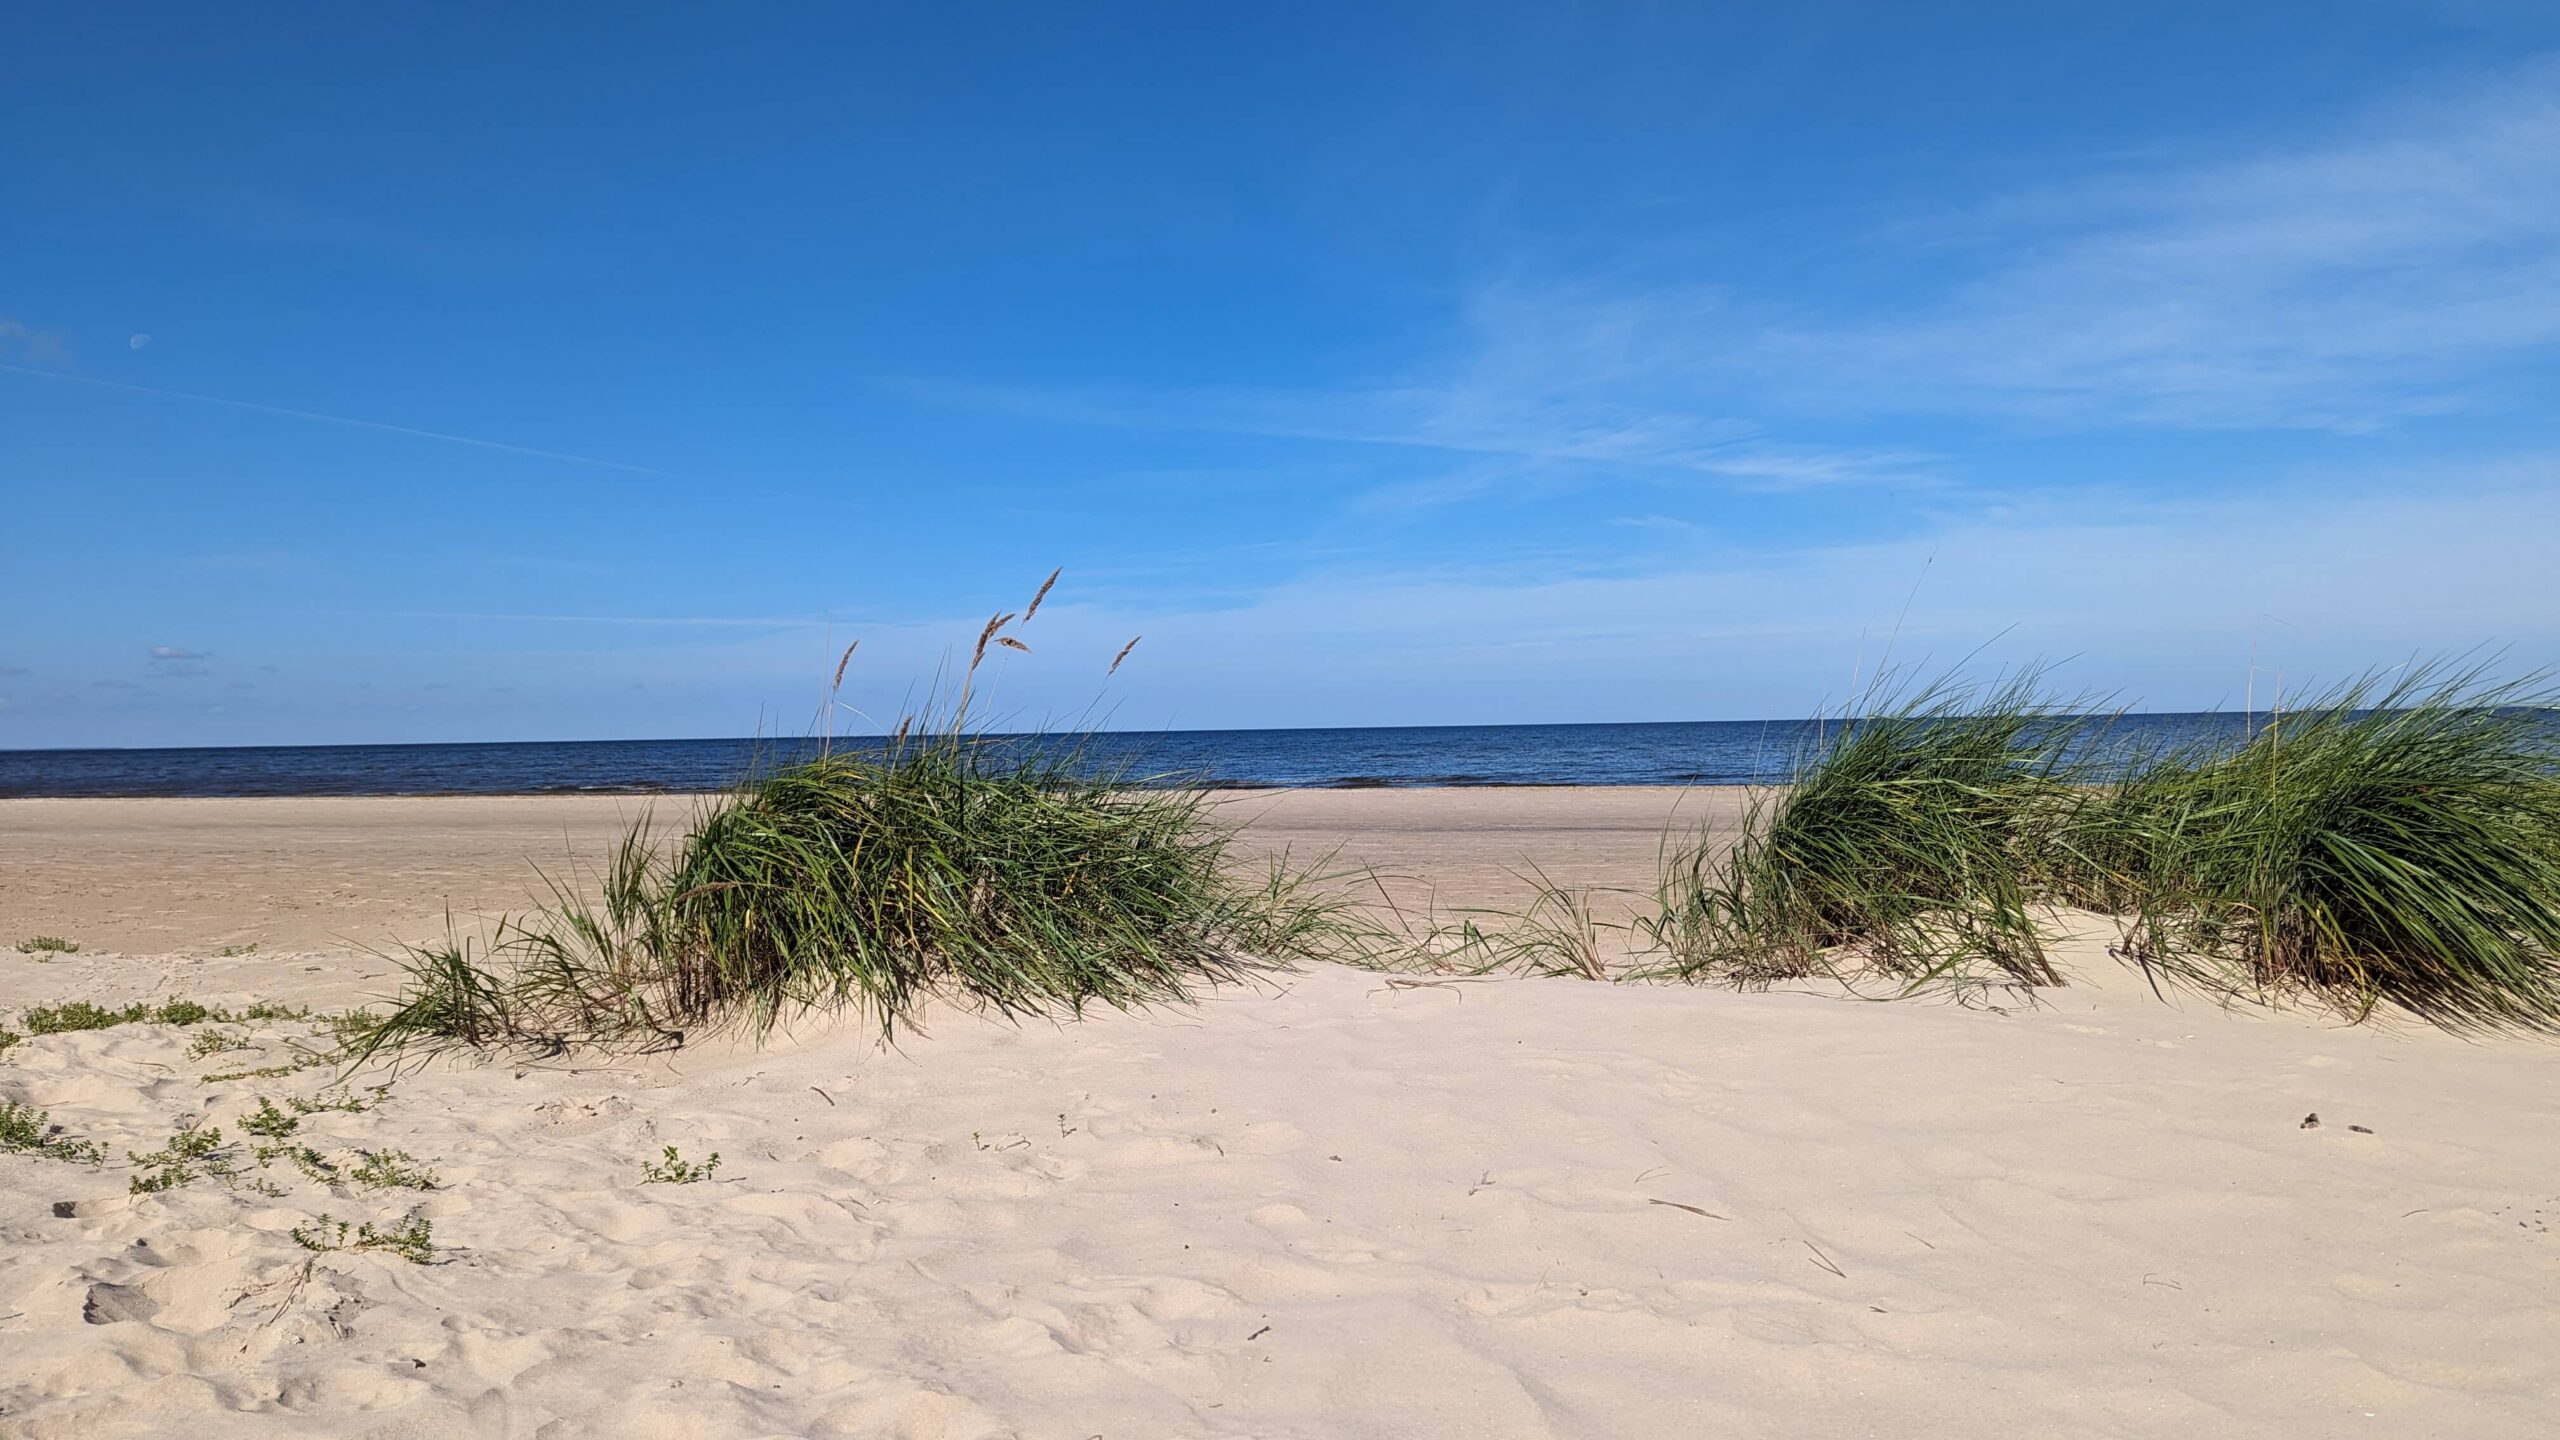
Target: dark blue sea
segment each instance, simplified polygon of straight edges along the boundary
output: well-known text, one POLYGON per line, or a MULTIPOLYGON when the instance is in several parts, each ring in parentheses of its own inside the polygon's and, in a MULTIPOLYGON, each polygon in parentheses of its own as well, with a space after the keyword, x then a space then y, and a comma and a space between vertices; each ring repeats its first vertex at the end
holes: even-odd
MULTIPOLYGON (((1823 731, 1813 720, 1606 724, 1113 732, 1082 739, 1085 764, 1135 779, 1217 786, 1332 787, 1547 785, 1720 785, 1776 781, 1823 731)), ((520 794, 694 792, 726 788, 756 773, 815 753, 816 743, 737 738, 568 742, 0 751, 0 797, 520 794)), ((2115 741, 2137 744, 2236 740, 2246 721, 2232 713, 2121 716, 2111 727, 2115 741)), ((840 751, 879 743, 839 737, 840 751)))

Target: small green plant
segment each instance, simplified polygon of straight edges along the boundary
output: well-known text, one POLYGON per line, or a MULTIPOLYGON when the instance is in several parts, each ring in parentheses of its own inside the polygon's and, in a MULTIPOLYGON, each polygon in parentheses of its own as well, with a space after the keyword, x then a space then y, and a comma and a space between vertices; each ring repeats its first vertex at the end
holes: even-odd
POLYGON ((369 1250, 387 1252, 418 1266, 433 1263, 432 1225, 422 1215, 412 1212, 390 1229, 379 1229, 370 1222, 360 1223, 350 1233, 350 1226, 325 1214, 310 1224, 292 1228, 290 1235, 302 1248, 317 1253, 369 1250))
POLYGON ((202 1081, 207 1084, 216 1084, 254 1078, 260 1079, 281 1078, 326 1063, 325 1056, 305 1056, 294 1061, 276 1065, 235 1072, 225 1072, 205 1075, 202 1081))
POLYGON ((0 1103, 0 1151, 27 1154, 74 1163, 103 1164, 105 1157, 103 1145, 67 1138, 50 1121, 49 1113, 18 1102, 0 1103))
POLYGON ((327 1089, 312 1097, 290 1097, 287 1103, 296 1114, 305 1116, 321 1113, 363 1113, 379 1105, 388 1094, 389 1085, 368 1086, 368 1098, 359 1098, 344 1086, 327 1089))
POLYGON ((231 1022, 282 1021, 306 1020, 312 1017, 312 1011, 307 1007, 286 1006, 267 1002, 255 1002, 241 1010, 220 1012, 218 1018, 231 1022))
POLYGON ((42 1035, 102 1029, 143 1020, 149 1013, 148 1007, 137 1004, 114 1010, 107 1009, 86 1001, 70 1001, 57 1006, 32 1008, 24 1012, 23 1021, 32 1035, 42 1035))
POLYGON ((147 1017, 151 1022, 182 1027, 195 1025, 215 1016, 217 1012, 193 1000, 171 998, 150 1010, 147 1017))
POLYGON ((295 1133, 301 1123, 299 1118, 277 1108, 271 1100, 261 1097, 256 1110, 242 1117, 240 1123, 243 1132, 269 1140, 281 1140, 295 1133))
POLYGON ((76 943, 58 936, 36 935, 17 943, 15 949, 22 955, 57 954, 74 954, 79 952, 80 946, 76 943))
POLYGON ((169 1142, 161 1149, 147 1154, 128 1153, 137 1170, 129 1186, 133 1194, 165 1193, 207 1176, 232 1183, 239 1173, 226 1147, 219 1127, 205 1127, 192 1117, 179 1122, 169 1142))
POLYGON ((5 1028, 0 1028, 0 1055, 4 1055, 10 1049, 23 1041, 25 1037, 5 1028))
POLYGON ((253 1157, 261 1168, 267 1167, 278 1159, 288 1160, 307 1177, 321 1184, 334 1184, 342 1178, 342 1169, 315 1149, 306 1145, 269 1144, 256 1147, 253 1157))
POLYGON ((239 1032, 209 1029, 198 1034, 190 1044, 186 1053, 190 1060, 202 1060, 217 1054, 234 1052, 250 1048, 253 1042, 239 1032))
POLYGON ((220 947, 215 953, 215 958, 235 958, 247 956, 256 953, 259 948, 258 942, 249 942, 245 944, 233 944, 220 947))
POLYGON ((642 1183, 690 1184, 710 1179, 720 1166, 721 1158, 716 1151, 700 1164, 684 1161, 675 1145, 664 1147, 662 1160, 642 1162, 642 1183))
POLYGON ((397 1188, 428 1190, 437 1189, 438 1179, 434 1172, 403 1151, 360 1151, 362 1162, 347 1174, 352 1180, 371 1189, 397 1188))

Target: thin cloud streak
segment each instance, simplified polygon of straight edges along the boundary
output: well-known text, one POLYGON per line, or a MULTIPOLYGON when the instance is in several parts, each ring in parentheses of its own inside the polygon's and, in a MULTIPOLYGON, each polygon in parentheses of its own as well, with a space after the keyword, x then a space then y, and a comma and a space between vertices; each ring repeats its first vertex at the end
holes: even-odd
POLYGON ((800 616, 753 617, 691 616, 672 617, 549 613, 412 611, 363 611, 334 612, 351 618, 406 619, 487 622, 558 623, 699 628, 741 628, 774 629, 843 626, 860 622, 839 618, 800 616))
POLYGON ((658 468, 356 418, 322 413, 224 397, 161 388, 0 362, 0 370, 44 379, 231 408, 251 412, 369 430, 599 468, 673 479, 685 478, 658 468))

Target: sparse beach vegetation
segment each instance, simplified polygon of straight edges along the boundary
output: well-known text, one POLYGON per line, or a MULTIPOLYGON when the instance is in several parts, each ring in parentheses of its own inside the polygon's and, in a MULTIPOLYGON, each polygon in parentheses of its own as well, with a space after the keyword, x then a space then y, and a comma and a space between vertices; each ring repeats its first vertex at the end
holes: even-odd
POLYGON ((236 1052, 251 1047, 254 1042, 239 1032, 208 1028, 193 1038, 187 1050, 187 1057, 192 1060, 202 1060, 217 1054, 236 1052))
POLYGON ((359 1163, 345 1172, 348 1178, 370 1189, 399 1188, 429 1191, 438 1187, 438 1177, 433 1170, 417 1161, 415 1157, 402 1150, 359 1150, 359 1163))
POLYGON ((328 1056, 314 1052, 280 1064, 244 1070, 208 1074, 202 1078, 202 1082, 209 1085, 227 1083, 245 1079, 283 1078, 303 1070, 330 1063, 328 1056))
POLYGON ((290 1237, 301 1247, 318 1255, 341 1251, 381 1251, 418 1265, 432 1264, 434 1251, 432 1225, 425 1217, 414 1212, 387 1228, 376 1227, 372 1222, 362 1222, 353 1227, 326 1214, 311 1222, 291 1228, 290 1237))
POLYGON ((288 1104, 296 1115, 305 1116, 324 1113, 364 1113, 382 1103, 389 1093, 388 1085, 375 1085, 367 1088, 365 1096, 360 1097, 344 1086, 329 1087, 310 1097, 290 1097, 288 1104))
POLYGON ((311 1146, 273 1143, 256 1146, 252 1156, 261 1168, 269 1167, 278 1159, 285 1159, 309 1179, 324 1185, 338 1183, 343 1177, 342 1169, 311 1146))
POLYGON ((667 1145, 658 1159, 643 1161, 641 1167, 642 1183, 690 1184, 710 1180, 721 1165, 721 1157, 716 1151, 700 1162, 686 1162, 675 1145, 667 1145))
POLYGON ((103 1164, 105 1156, 104 1146, 64 1136, 51 1122, 50 1113, 21 1102, 0 1102, 0 1152, 16 1153, 94 1166, 103 1164))
POLYGON ((272 1100, 261 1096, 256 1110, 241 1117, 240 1126, 244 1133, 270 1140, 280 1140, 294 1133, 299 1127, 300 1119, 276 1107, 272 1100))
MULTIPOLYGON (((244 1024, 265 1021, 293 1021, 313 1018, 309 1009, 258 1002, 238 1010, 204 1004, 184 997, 171 997, 157 1004, 132 1003, 110 1008, 85 1000, 73 1000, 50 1006, 31 1007, 21 1015, 30 1035, 41 1035, 95 1030, 142 1023, 189 1027, 205 1023, 244 1024)), ((238 1046, 216 1045, 203 1052, 207 1054, 238 1046)))
POLYGON ((149 1007, 137 1004, 110 1010, 87 1001, 72 1001, 54 1006, 29 1008, 21 1018, 32 1036, 102 1029, 124 1024, 141 1022, 149 1016, 149 1007))
POLYGON ((1601 918, 1602 896, 1618 892, 1601 887, 1560 885, 1534 864, 1518 878, 1529 887, 1531 899, 1515 911, 1470 907, 1446 923, 1427 919, 1381 933, 1368 954, 1393 969, 1423 969, 1454 975, 1508 974, 1604 980, 1622 978, 1611 960, 1623 946, 1609 939, 1610 932, 1628 929, 1623 923, 1601 918))
POLYGON ((233 1154, 219 1127, 204 1126, 192 1118, 180 1121, 162 1149, 146 1153, 127 1152, 135 1170, 128 1187, 136 1195, 163 1193, 183 1187, 200 1178, 216 1178, 228 1185, 239 1177, 233 1154))

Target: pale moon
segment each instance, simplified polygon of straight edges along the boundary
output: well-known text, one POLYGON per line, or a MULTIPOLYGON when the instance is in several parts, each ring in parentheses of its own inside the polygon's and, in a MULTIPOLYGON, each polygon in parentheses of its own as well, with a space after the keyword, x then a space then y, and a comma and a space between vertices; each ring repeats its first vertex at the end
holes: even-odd
POLYGON ((131 349, 138 351, 146 347, 150 342, 152 337, 146 333, 136 333, 129 338, 129 345, 131 349))

